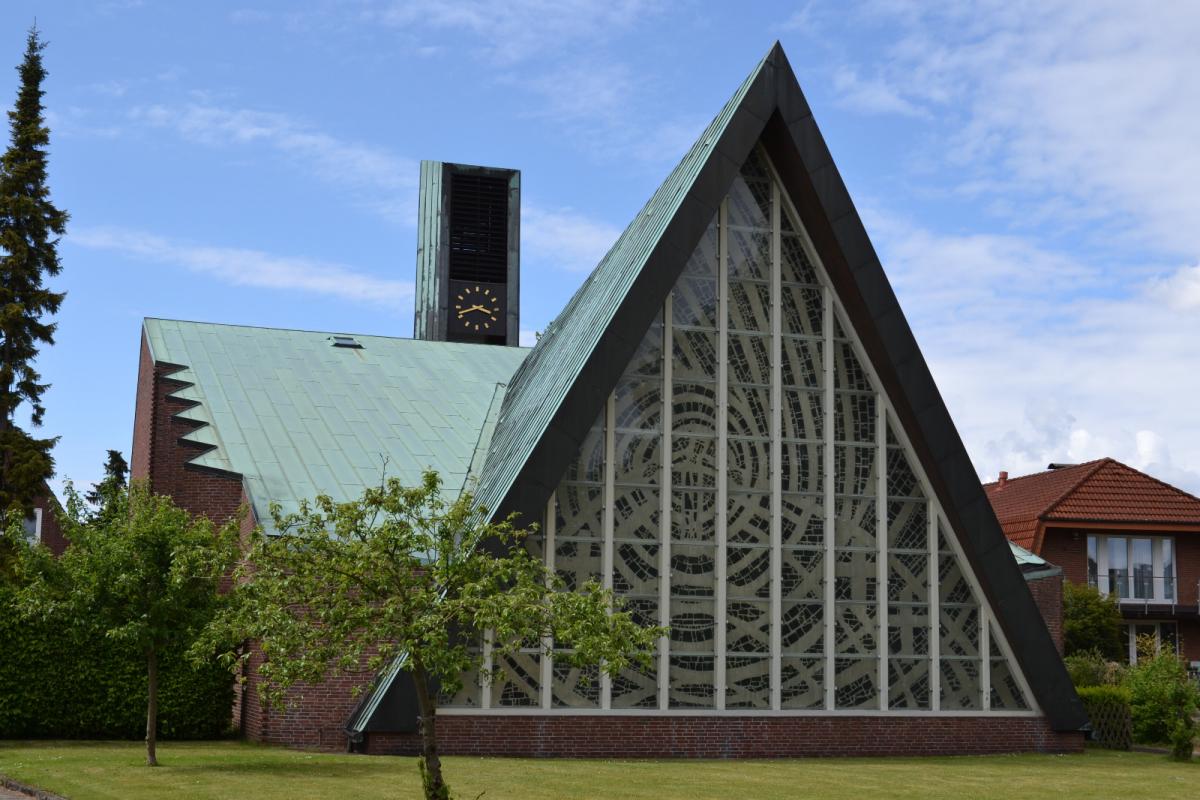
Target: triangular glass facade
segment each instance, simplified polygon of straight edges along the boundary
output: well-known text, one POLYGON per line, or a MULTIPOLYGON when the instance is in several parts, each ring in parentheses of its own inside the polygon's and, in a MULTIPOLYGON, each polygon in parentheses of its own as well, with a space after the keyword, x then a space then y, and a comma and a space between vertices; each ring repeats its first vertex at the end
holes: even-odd
POLYGON ((904 712, 919 711, 1028 711, 1028 692, 920 475, 879 386, 865 364, 806 238, 763 153, 751 154, 555 492, 537 546, 570 588, 593 578, 606 584, 644 623, 670 626, 651 670, 629 672, 611 680, 555 662, 533 647, 499 665, 504 674, 493 687, 468 686, 451 705, 490 708, 904 712))

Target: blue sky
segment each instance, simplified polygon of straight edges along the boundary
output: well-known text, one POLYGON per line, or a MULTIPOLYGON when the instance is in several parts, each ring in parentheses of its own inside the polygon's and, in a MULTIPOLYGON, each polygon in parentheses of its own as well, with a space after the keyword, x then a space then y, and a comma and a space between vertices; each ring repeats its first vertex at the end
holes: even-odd
MULTIPOLYGON (((189 4, 151 0, 40 3, 9 0, 0 7, 0 64, 18 64, 25 30, 35 17, 46 38, 53 198, 72 214, 59 287, 67 290, 57 343, 38 362, 50 382, 44 433, 63 436, 56 452, 60 477, 95 481, 107 447, 130 451, 140 326, 143 316, 411 336, 417 165, 424 158, 520 168, 523 174, 522 328, 531 334, 554 316, 623 227, 776 38, 782 41, 981 476, 1109 455, 1200 492, 1200 147, 1200 7, 1163 3, 1152 16, 1125 2, 956 2, 662 3, 649 0, 519 0, 505 5, 470 1, 326 0, 189 4)), ((16 73, 0 69, 0 105, 11 106, 16 73)))

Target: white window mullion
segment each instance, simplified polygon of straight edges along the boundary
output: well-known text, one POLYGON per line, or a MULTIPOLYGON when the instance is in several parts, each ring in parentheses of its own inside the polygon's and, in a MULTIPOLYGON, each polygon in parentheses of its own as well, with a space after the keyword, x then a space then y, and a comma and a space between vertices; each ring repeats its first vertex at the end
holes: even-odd
POLYGON ((938 510, 934 501, 927 502, 927 544, 929 555, 928 580, 929 605, 930 695, 930 710, 935 711, 940 710, 940 612, 939 601, 940 579, 940 559, 938 543, 938 510))
POLYGON ((727 588, 726 583, 727 561, 726 543, 727 529, 727 476, 728 456, 727 445, 728 381, 728 200, 723 200, 719 211, 718 326, 717 478, 716 535, 714 621, 714 708, 721 710, 725 708, 726 677, 726 608, 727 588))
POLYGON ((823 414, 824 535, 824 649, 825 667, 824 672, 825 708, 831 710, 835 707, 836 694, 835 653, 835 583, 836 567, 835 563, 834 426, 834 385, 833 306, 831 290, 827 284, 823 289, 823 367, 824 375, 823 414))
POLYGON ((889 706, 888 688, 889 684, 888 659, 888 547, 887 470, 887 454, 886 441, 887 420, 885 406, 881 394, 877 393, 875 397, 876 403, 876 499, 877 575, 878 663, 879 708, 885 711, 889 706))
MULTIPOLYGON (((556 494, 552 493, 547 503, 545 514, 544 537, 544 557, 546 568, 552 577, 555 573, 556 500, 556 494)), ((553 676, 552 652, 553 640, 551 636, 545 636, 542 642, 542 653, 540 665, 540 681, 541 705, 543 709, 550 709, 552 705, 552 694, 551 687, 553 676)))
POLYGON ((981 657, 981 667, 980 671, 982 696, 981 701, 981 708, 985 711, 989 711, 991 702, 990 657, 990 615, 984 603, 980 601, 980 632, 979 637, 981 657))
MULTIPOLYGON (((662 470, 660 503, 659 620, 663 627, 670 626, 670 562, 672 472, 672 423, 673 402, 672 398, 673 362, 672 296, 669 292, 664 302, 663 317, 663 331, 664 335, 662 367, 663 382, 662 431, 662 470)), ((669 708, 669 687, 670 641, 668 635, 659 638, 657 686, 658 690, 658 707, 662 710, 669 708)))
MULTIPOLYGON (((613 587, 614 535, 614 473, 615 433, 614 429, 615 413, 615 393, 608 395, 605 406, 604 445, 604 498, 602 555, 603 585, 604 589, 611 591, 613 587)), ((601 686, 601 709, 606 710, 611 708, 612 679, 603 671, 600 678, 601 686)))
POLYGON ((781 442, 782 420, 782 368, 781 217, 779 183, 772 181, 771 300, 772 355, 770 432, 771 438, 770 463, 771 467, 770 594, 770 708, 777 710, 781 708, 782 561, 782 446, 781 442))

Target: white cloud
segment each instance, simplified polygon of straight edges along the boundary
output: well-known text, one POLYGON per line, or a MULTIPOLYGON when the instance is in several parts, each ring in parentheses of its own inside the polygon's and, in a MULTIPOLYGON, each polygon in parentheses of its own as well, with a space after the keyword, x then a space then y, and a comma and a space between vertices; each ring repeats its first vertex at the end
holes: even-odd
POLYGON ((545 209, 527 204, 522 211, 522 261, 570 271, 589 271, 594 268, 621 233, 621 229, 607 223, 594 220, 570 209, 545 209))
POLYGON ((89 248, 111 251, 139 260, 182 267, 231 285, 305 292, 396 309, 411 299, 414 289, 410 282, 382 279, 340 264, 276 255, 253 249, 193 245, 171 240, 145 232, 118 228, 95 228, 71 231, 69 243, 89 248))
POLYGON ((210 146, 259 145, 269 148, 322 180, 355 192, 365 204, 388 219, 406 224, 414 223, 419 168, 415 161, 399 157, 383 148, 339 139, 282 113, 192 104, 178 107, 159 105, 137 108, 131 113, 136 122, 173 130, 186 140, 210 146))
POLYGON ((841 106, 865 113, 894 114, 918 117, 928 115, 925 110, 903 97, 881 79, 863 79, 853 70, 843 67, 834 72, 833 85, 838 94, 838 102, 841 106))
POLYGON ((1154 282, 1151 287, 1152 294, 1163 302, 1180 311, 1200 311, 1200 265, 1195 266, 1183 267, 1176 272, 1154 282))

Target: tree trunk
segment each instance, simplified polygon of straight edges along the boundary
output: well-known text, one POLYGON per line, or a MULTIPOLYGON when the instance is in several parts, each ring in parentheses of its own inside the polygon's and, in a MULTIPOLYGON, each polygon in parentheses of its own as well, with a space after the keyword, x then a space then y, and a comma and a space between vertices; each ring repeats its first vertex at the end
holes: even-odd
POLYGON ((147 652, 148 690, 145 743, 146 741, 147 765, 153 767, 158 765, 156 754, 158 672, 157 653, 152 646, 147 652))
POLYGON ((413 676, 420 714, 419 726, 422 743, 422 753, 419 763, 424 791, 425 800, 450 800, 450 791, 443 778, 440 758, 438 754, 436 736, 436 701, 431 692, 429 676, 419 661, 414 660, 413 676))

